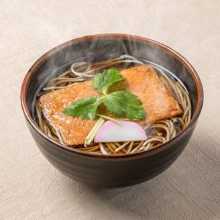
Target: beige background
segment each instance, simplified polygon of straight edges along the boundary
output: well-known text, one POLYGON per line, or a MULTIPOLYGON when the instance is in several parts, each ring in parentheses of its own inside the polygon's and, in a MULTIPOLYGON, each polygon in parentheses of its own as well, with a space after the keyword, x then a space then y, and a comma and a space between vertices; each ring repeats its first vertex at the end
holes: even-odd
POLYGON ((0 111, 1 115, 0 120, 0 220, 19 219, 23 220, 54 219, 104 220, 115 219, 204 219, 216 220, 220 218, 220 123, 220 106, 219 102, 220 94, 220 0, 190 0, 186 1, 172 0, 134 0, 110 0, 106 1, 90 0, 35 0, 0 0, 0 111), (79 183, 72 181, 55 170, 40 153, 25 126, 19 103, 19 91, 22 79, 28 69, 36 59, 50 48, 67 40, 83 35, 104 32, 118 32, 131 33, 146 36, 164 42, 180 52, 190 60, 199 73, 203 82, 205 93, 205 101, 203 111, 196 130, 187 148, 173 166, 161 175, 148 182, 132 187, 105 191, 97 189, 92 189, 79 183))

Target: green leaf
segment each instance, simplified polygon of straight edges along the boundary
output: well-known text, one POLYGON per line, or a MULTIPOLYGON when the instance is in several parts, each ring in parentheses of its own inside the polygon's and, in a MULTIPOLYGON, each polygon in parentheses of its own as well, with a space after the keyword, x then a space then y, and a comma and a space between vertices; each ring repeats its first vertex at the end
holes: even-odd
POLYGON ((118 70, 114 68, 106 70, 102 73, 97 74, 94 78, 92 82, 93 86, 101 93, 104 94, 99 97, 92 97, 81 99, 73 103, 69 106, 65 108, 63 112, 67 115, 78 117, 85 119, 96 119, 98 112, 98 107, 103 103, 109 112, 113 113, 116 117, 120 117, 127 118, 131 120, 140 120, 145 118, 145 112, 142 104, 138 97, 130 92, 125 90, 121 90, 109 93, 108 94, 108 89, 112 86, 124 79, 118 70))
POLYGON ((109 111, 115 115, 119 117, 125 117, 132 120, 140 120, 145 118, 145 112, 142 104, 138 97, 128 91, 117 91, 107 95, 103 101, 108 110, 109 111))
POLYGON ((107 94, 109 88, 113 85, 123 80, 125 80, 124 79, 120 73, 116 68, 111 68, 106 70, 102 73, 100 73, 95 76, 92 82, 94 88, 98 90, 100 93, 107 94))
POLYGON ((78 100, 74 102, 69 106, 64 109, 64 114, 71 116, 77 116, 81 118, 82 119, 95 119, 96 115, 97 109, 100 103, 98 100, 98 97, 88 97, 90 98, 86 98, 78 100))

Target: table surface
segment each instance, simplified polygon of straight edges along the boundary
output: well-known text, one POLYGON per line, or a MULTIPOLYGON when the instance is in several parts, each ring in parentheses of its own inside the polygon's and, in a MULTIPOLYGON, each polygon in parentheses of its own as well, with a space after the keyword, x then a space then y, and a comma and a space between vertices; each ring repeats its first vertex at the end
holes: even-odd
POLYGON ((157 0, 153 1, 145 0, 113 0, 103 1, 93 0, 89 1, 85 0, 78 1, 66 0, 61 1, 51 0, 21 0, 0 0, 0 64, 1 68, 0 77, 0 115, 0 127, 1 131, 0 140, 1 147, 0 156, 0 220, 7 220, 16 219, 27 220, 50 219, 54 220, 67 219, 88 220, 129 219, 190 219, 215 220, 220 219, 220 133, 219 113, 220 81, 218 64, 220 63, 220 2, 216 0, 188 0, 184 1, 174 0, 157 0), (181 53, 190 60, 201 76, 205 92, 205 101, 202 113, 193 136, 184 152, 168 170, 159 176, 147 182, 132 187, 110 190, 93 189, 65 177, 49 164, 39 151, 26 128, 20 106, 19 93, 21 82, 25 74, 35 60, 49 49, 67 40, 83 35, 108 32, 116 32, 129 33, 146 36, 167 44, 181 53))

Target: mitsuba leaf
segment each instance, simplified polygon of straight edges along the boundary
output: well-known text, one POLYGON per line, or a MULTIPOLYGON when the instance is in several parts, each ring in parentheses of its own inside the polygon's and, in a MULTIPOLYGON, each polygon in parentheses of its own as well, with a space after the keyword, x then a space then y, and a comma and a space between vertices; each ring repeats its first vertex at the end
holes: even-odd
POLYGON ((128 91, 117 91, 116 92, 112 92, 112 93, 107 95, 103 101, 104 105, 107 107, 108 111, 119 117, 124 117, 133 120, 140 120, 145 118, 145 112, 142 104, 138 97, 128 91))
POLYGON ((133 120, 141 120, 145 118, 145 113, 144 108, 141 101, 139 100, 137 96, 126 90, 121 90, 108 93, 109 88, 124 79, 120 73, 116 68, 111 68, 106 70, 102 73, 97 74, 92 81, 92 84, 95 89, 99 91, 102 95, 98 97, 94 97, 84 98, 76 101, 64 109, 64 114, 71 116, 79 117, 82 119, 96 119, 96 115, 98 114, 98 107, 103 103, 109 112, 110 112, 117 117, 126 118, 133 120))
POLYGON ((94 78, 92 82, 93 87, 99 91, 100 93, 107 94, 109 88, 113 85, 123 80, 125 80, 124 79, 120 73, 116 68, 111 68, 106 70, 102 73, 98 73, 94 78))
POLYGON ((88 97, 90 98, 86 98, 78 100, 74 102, 63 110, 64 114, 71 116, 77 116, 81 118, 82 119, 95 119, 98 106, 99 106, 98 97, 88 97))

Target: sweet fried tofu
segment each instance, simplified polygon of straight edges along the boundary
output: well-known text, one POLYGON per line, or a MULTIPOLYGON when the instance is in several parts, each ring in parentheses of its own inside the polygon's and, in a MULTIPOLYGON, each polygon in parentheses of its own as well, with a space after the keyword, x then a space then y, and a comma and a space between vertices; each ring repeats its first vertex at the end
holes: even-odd
MULTIPOLYGON (((86 137, 96 122, 92 120, 83 120, 77 117, 73 117, 63 114, 63 109, 73 102, 82 98, 94 96, 98 96, 98 94, 91 84, 90 80, 85 82, 75 83, 66 88, 51 92, 48 93, 40 97, 40 103, 45 117, 53 128, 59 132, 65 144, 70 145, 76 145, 83 144, 86 137)), ((179 115, 183 112, 182 111, 178 103, 172 95, 171 91, 168 90, 162 82, 152 67, 145 65, 138 66, 123 70, 121 72, 125 79, 129 90, 136 95, 137 95, 142 102, 146 113, 145 123, 153 123, 157 121, 179 115)))
POLYGON ((164 85, 155 71, 151 66, 143 65, 127 69, 121 71, 121 73, 127 81, 128 85, 128 89, 137 96, 142 101, 146 114, 147 112, 146 123, 153 123, 160 120, 170 118, 181 114, 182 110, 176 100, 173 96, 171 91, 164 85))

